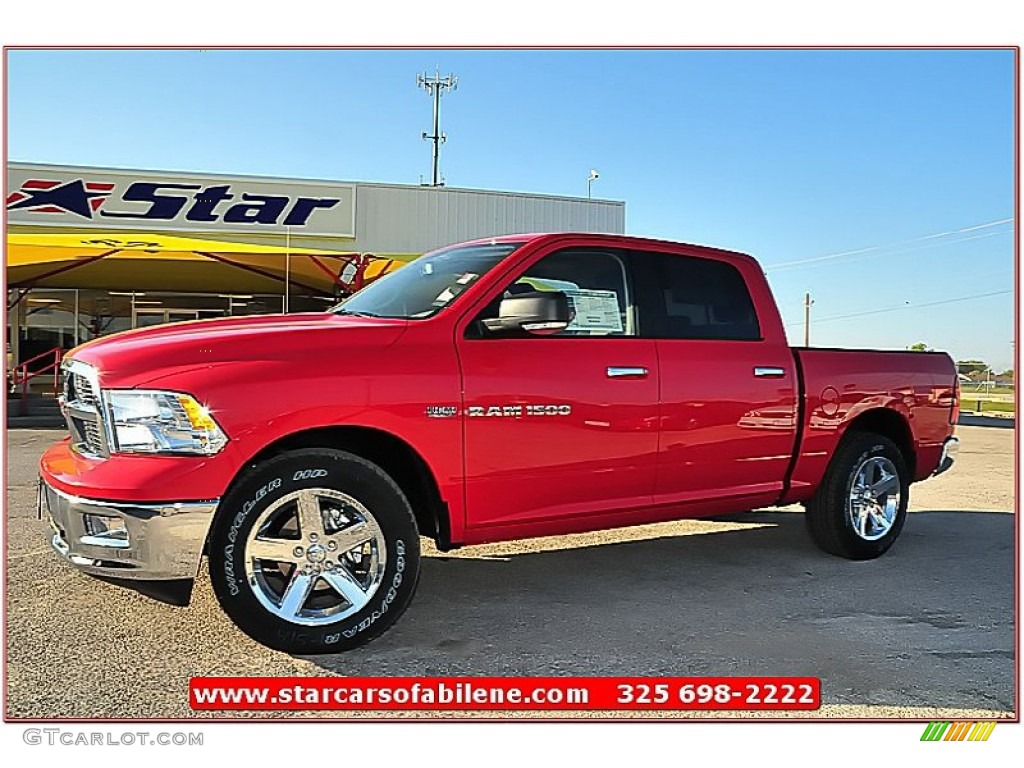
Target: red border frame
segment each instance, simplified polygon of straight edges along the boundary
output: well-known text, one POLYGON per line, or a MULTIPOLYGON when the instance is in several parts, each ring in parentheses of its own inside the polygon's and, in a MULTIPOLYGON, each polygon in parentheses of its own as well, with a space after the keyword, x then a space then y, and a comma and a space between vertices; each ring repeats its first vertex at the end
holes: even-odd
MULTIPOLYGON (((595 45, 453 46, 404 46, 372 45, 360 46, 216 45, 209 50, 241 50, 264 51, 288 50, 371 51, 438 50, 501 51, 548 51, 571 50, 614 51, 766 51, 770 50, 817 51, 874 50, 880 51, 941 50, 1012 50, 1014 54, 1014 230, 1016 237, 1014 249, 1014 372, 1018 376, 1021 356, 1017 332, 1020 322, 1020 152, 1020 72, 1021 46, 1009 45, 757 45, 745 46, 711 45, 685 46, 648 45, 599 46, 595 45)), ((536 722, 663 723, 738 723, 747 722, 770 723, 803 722, 829 723, 928 723, 929 718, 717 718, 545 718, 541 717, 491 718, 434 717, 412 718, 324 718, 320 717, 272 718, 216 717, 172 718, 14 718, 7 713, 8 680, 5 673, 2 688, 3 721, 11 723, 138 723, 238 723, 369 722, 392 723, 454 722, 513 723, 536 722)), ((1015 718, 997 718, 997 722, 1021 722, 1020 701, 1020 610, 1020 535, 1020 431, 1018 411, 1014 426, 1014 452, 1015 575, 1014 592, 1015 614, 1015 718)), ((137 51, 200 50, 203 46, 187 45, 124 46, 119 45, 57 46, 53 45, 5 45, 2 49, 5 62, 5 75, 8 71, 8 52, 22 50, 137 51)), ((7 519, 2 520, 3 572, 5 585, 7 577, 7 519)), ((6 248, 7 216, 5 207, 2 218, 4 231, 3 250, 4 273, 0 281, 6 296, 6 248)), ((8 135, 5 130, 2 177, 3 189, 7 189, 8 135)), ((6 620, 1 630, 5 670, 7 665, 6 620)), ((5 450, 3 465, 5 499, 8 479, 8 458, 5 450)), ((8 85, 6 75, 2 90, 6 116, 8 85)), ((6 407, 2 406, 4 439, 6 443, 6 407)), ((9 607, 6 589, 3 596, 4 617, 9 607)), ((1019 410, 1019 393, 1015 393, 1019 410)))

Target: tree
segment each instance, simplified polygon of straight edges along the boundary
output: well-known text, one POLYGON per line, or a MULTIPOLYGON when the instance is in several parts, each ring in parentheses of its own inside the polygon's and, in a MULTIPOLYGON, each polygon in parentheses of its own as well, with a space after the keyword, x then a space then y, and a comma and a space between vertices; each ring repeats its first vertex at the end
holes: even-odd
POLYGON ((999 374, 999 378, 1014 380, 1014 369, 1008 369, 999 374))
POLYGON ((919 342, 912 345, 908 348, 911 351, 919 352, 934 351, 933 349, 929 347, 925 342, 919 342))
POLYGON ((958 372, 966 374, 986 372, 990 368, 985 362, 978 360, 961 360, 956 363, 958 372))

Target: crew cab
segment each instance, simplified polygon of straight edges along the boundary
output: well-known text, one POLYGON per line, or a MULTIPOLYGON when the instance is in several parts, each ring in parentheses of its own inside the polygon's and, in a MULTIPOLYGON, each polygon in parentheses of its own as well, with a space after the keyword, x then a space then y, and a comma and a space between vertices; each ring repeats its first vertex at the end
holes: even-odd
POLYGON ((959 389, 954 364, 947 354, 791 348, 763 272, 752 257, 726 250, 623 236, 563 233, 499 237, 456 245, 427 254, 320 313, 195 321, 135 330, 95 340, 76 348, 65 358, 63 405, 71 436, 47 450, 40 462, 39 512, 52 525, 52 548, 86 573, 124 579, 195 579, 204 552, 217 599, 239 628, 262 644, 297 654, 347 650, 382 634, 406 609, 418 582, 421 535, 441 548, 715 515, 802 502, 810 535, 825 552, 853 559, 875 558, 890 548, 905 524, 910 485, 950 468, 955 458, 959 389))

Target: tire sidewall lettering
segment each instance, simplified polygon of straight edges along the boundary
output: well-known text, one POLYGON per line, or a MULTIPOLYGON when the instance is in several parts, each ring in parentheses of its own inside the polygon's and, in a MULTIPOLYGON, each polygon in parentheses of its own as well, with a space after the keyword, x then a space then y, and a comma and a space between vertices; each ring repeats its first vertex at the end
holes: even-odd
POLYGON ((297 482, 306 480, 323 478, 328 476, 328 470, 321 468, 314 468, 312 469, 306 469, 295 472, 292 478, 292 482, 297 482))
POLYGON ((232 596, 237 596, 241 591, 241 585, 245 583, 245 578, 235 573, 235 547, 242 527, 246 525, 250 513, 257 503, 282 485, 281 477, 275 477, 259 488, 254 495, 244 502, 241 509, 232 520, 226 536, 229 542, 224 548, 223 567, 227 585, 232 596))
POLYGON ((396 558, 395 563, 396 571, 391 583, 379 606, 372 611, 370 615, 361 620, 353 629, 342 630, 341 634, 347 638, 352 638, 369 628, 379 619, 387 613, 398 594, 398 589, 403 583, 406 566, 405 555, 406 550, 404 541, 399 539, 395 541, 396 558))

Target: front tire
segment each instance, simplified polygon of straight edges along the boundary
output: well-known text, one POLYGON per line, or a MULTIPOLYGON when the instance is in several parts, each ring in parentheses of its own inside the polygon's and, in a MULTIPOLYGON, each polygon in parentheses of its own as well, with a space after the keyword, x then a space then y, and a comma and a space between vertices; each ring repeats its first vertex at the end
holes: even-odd
POLYGON ((884 554, 899 536, 906 518, 909 495, 909 473, 902 452, 892 440, 874 433, 855 431, 844 436, 830 463, 819 489, 807 504, 805 518, 812 540, 823 550, 835 555, 856 560, 872 559, 884 554))
POLYGON ((380 636, 400 617, 412 599, 419 578, 419 537, 412 509, 401 489, 380 467, 358 456, 339 450, 317 448, 289 451, 249 468, 222 501, 211 531, 209 551, 211 580, 219 603, 236 625, 254 640, 274 649, 296 654, 334 653, 354 648, 380 636))

